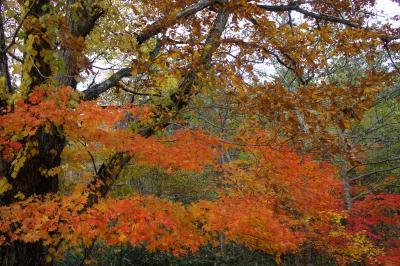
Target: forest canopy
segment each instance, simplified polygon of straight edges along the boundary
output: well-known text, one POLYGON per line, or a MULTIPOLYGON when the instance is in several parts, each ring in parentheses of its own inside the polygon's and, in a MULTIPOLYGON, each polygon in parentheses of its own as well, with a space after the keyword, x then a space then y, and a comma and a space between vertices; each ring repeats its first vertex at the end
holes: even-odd
POLYGON ((250 1, 246 0, 65 0, 2 0, 0 7, 0 265, 277 265, 397 265, 400 260, 399 206, 400 140, 399 136, 400 100, 400 30, 395 25, 398 15, 382 22, 374 0, 307 1, 297 0, 250 1))

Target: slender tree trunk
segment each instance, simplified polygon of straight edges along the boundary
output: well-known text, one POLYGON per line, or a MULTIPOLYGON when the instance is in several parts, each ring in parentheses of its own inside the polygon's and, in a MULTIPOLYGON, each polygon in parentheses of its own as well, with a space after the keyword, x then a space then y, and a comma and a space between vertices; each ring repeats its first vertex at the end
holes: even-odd
MULTIPOLYGON (((346 209, 350 211, 352 207, 351 188, 350 177, 349 179, 348 172, 348 163, 344 161, 344 165, 342 166, 341 173, 343 184, 344 201, 346 209)), ((352 145, 350 144, 345 142, 345 134, 344 130, 338 128, 340 144, 343 150, 349 150, 349 148, 351 153, 352 145)))
POLYGON ((350 211, 352 207, 351 189, 350 181, 349 177, 347 173, 347 169, 343 169, 342 172, 343 181, 344 197, 346 209, 350 211))

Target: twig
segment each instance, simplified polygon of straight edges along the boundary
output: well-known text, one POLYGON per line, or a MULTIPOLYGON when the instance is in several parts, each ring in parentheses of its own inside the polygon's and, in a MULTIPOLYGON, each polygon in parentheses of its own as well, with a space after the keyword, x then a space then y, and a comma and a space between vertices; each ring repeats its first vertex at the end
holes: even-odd
POLYGON ((14 33, 11 42, 1 51, 4 53, 8 51, 11 47, 11 46, 15 44, 15 41, 17 36, 19 32, 22 27, 25 20, 27 18, 31 11, 33 7, 36 3, 36 1, 33 1, 31 6, 29 8, 27 12, 25 13, 17 27, 14 33))

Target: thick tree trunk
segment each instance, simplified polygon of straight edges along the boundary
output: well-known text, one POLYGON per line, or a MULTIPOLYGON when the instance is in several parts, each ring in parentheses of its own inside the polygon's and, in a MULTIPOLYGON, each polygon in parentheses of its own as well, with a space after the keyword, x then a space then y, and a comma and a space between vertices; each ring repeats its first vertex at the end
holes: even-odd
MULTIPOLYGON (((46 28, 41 24, 37 25, 28 25, 26 28, 25 44, 27 44, 30 38, 35 40, 28 50, 30 52, 24 52, 23 73, 22 87, 25 91, 23 93, 27 94, 33 90, 37 86, 45 84, 52 74, 50 63, 45 60, 45 55, 51 48, 51 44, 48 39, 45 38, 46 32, 46 28)), ((48 9, 47 8, 50 4, 50 0, 37 0, 29 10, 25 12, 30 12, 31 16, 27 17, 39 19, 46 15, 48 9)))
POLYGON ((13 162, 10 168, 7 176, 8 182, 12 185, 12 189, 8 191, 0 197, 1 202, 4 204, 9 204, 18 200, 15 197, 16 194, 21 193, 26 197, 34 195, 43 195, 47 193, 54 193, 58 191, 58 175, 50 176, 46 174, 46 170, 49 170, 60 165, 61 159, 60 155, 65 145, 65 138, 58 128, 54 126, 50 126, 48 127, 42 127, 38 129, 36 134, 27 140, 24 146, 19 152, 16 158, 13 162))
MULTIPOLYGON (((23 147, 18 153, 13 162, 9 163, 1 159, 0 164, 0 173, 7 178, 8 182, 12 185, 12 189, 0 196, 0 205, 9 204, 18 201, 17 194, 27 197, 34 195, 44 195, 48 193, 54 193, 58 192, 58 175, 47 175, 47 170, 60 166, 61 160, 61 154, 66 142, 62 129, 50 124, 40 127, 34 135, 26 139, 23 143, 23 147)), ((52 47, 48 40, 42 39, 46 31, 46 27, 31 27, 28 23, 25 28, 26 36, 26 40, 34 37, 36 41, 30 49, 36 50, 34 54, 24 53, 24 71, 28 72, 23 76, 28 78, 22 81, 23 94, 28 94, 36 87, 47 83, 49 77, 53 76, 51 64, 47 62, 43 56, 44 52, 49 51, 52 47)), ((5 245, 0 248, 0 266, 39 265, 51 265, 52 263, 47 260, 48 253, 47 248, 40 241, 33 243, 27 243, 16 241, 9 245, 5 245)), ((50 9, 46 7, 51 4, 49 0, 36 0, 30 8, 29 13, 31 17, 39 18, 46 15, 50 9)), ((91 24, 85 28, 85 35, 71 30, 74 35, 82 36, 86 36, 92 28, 97 17, 93 20, 85 13, 85 20, 91 19, 91 24)), ((66 72, 69 74, 76 74, 72 68, 71 58, 66 58, 66 72)), ((2 53, 1 64, 2 73, 8 73, 8 67, 5 63, 4 58, 4 53, 2 53)), ((58 85, 70 85, 74 87, 73 79, 68 79, 66 83, 58 85)), ((85 23, 78 19, 79 23, 84 24, 85 23)))
MULTIPOLYGON (((0 199, 3 204, 9 204, 18 200, 15 195, 21 192, 24 196, 41 195, 48 193, 56 193, 58 190, 58 176, 46 176, 44 169, 51 169, 59 166, 61 160, 60 156, 65 144, 65 139, 61 132, 54 126, 50 128, 40 128, 36 134, 28 140, 24 147, 19 153, 8 173, 8 182, 12 185, 12 189, 3 195, 0 199), (17 166, 19 162, 23 163, 21 167, 17 166)), ((51 262, 47 261, 47 248, 40 242, 28 243, 16 241, 9 245, 5 245, 0 248, 0 266, 14 266, 27 265, 38 266, 51 265, 51 262)))
MULTIPOLYGON (((12 189, 0 197, 0 205, 9 204, 18 200, 16 196, 19 192, 25 196, 40 195, 58 191, 58 176, 46 176, 44 169, 50 169, 56 167, 60 164, 60 155, 65 143, 65 139, 55 126, 53 126, 39 128, 34 136, 27 138, 14 161, 10 163, 1 158, 1 168, 2 175, 6 177, 12 186, 12 189)), ((33 88, 46 82, 47 77, 51 75, 51 67, 45 61, 41 52, 50 48, 49 43, 42 38, 45 28, 36 28, 27 26, 26 31, 26 41, 31 34, 37 37, 37 42, 31 47, 37 52, 37 56, 25 53, 24 56, 24 65, 31 66, 24 68, 28 73, 29 80, 23 80, 24 93, 29 93, 33 88)), ((47 248, 39 242, 31 243, 26 243, 15 241, 7 245, 0 246, 0 266, 39 265, 50 265, 46 260, 47 248)), ((31 16, 38 18, 44 15, 46 9, 43 7, 49 4, 49 0, 38 0, 29 10, 31 16)), ((2 53, 1 64, 2 71, 7 76, 9 72, 5 53, 2 53)), ((10 87, 9 76, 7 82, 10 87)), ((2 42, 2 51, 5 44, 2 42)))
MULTIPOLYGON (((72 38, 81 38, 85 39, 87 35, 91 32, 99 18, 104 14, 104 10, 103 10, 93 2, 88 2, 77 0, 66 0, 66 21, 72 38), (77 2, 81 2, 81 8, 75 11, 71 6, 77 2)), ((68 47, 61 51, 64 65, 64 68, 56 75, 57 85, 69 86, 76 89, 77 83, 76 78, 78 77, 82 67, 84 67, 83 63, 85 60, 81 53, 84 45, 80 47, 68 47)))

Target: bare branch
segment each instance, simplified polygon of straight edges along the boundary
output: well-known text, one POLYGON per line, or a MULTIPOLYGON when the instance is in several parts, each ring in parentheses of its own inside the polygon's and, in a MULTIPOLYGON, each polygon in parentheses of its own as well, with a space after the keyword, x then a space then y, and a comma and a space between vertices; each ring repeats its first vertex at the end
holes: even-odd
POLYGON ((387 53, 388 56, 393 66, 396 70, 399 74, 400 72, 400 68, 399 68, 394 60, 394 59, 388 45, 388 42, 386 41, 384 41, 384 48, 387 53))
POLYGON ((311 17, 316 19, 323 20, 331 22, 343 24, 350 27, 354 28, 358 28, 361 26, 360 25, 355 23, 348 20, 333 16, 317 13, 311 12, 302 8, 298 7, 294 10, 308 17, 311 17))
POLYGON ((106 80, 100 83, 90 87, 82 93, 84 93, 84 100, 92 100, 97 98, 100 94, 105 92, 116 85, 118 81, 126 77, 131 77, 131 68, 123 68, 115 73, 110 77, 106 80))
POLYGON ((138 92, 134 91, 122 86, 118 86, 118 88, 122 89, 124 91, 134 95, 143 96, 147 96, 160 97, 163 95, 159 94, 143 93, 138 92))
POLYGON ((350 179, 351 182, 368 177, 369 177, 376 174, 381 173, 389 172, 400 168, 400 166, 396 166, 394 167, 393 167, 386 169, 379 170, 372 172, 357 176, 350 179))
POLYGON ((22 27, 24 22, 28 16, 29 16, 36 1, 32 1, 32 3, 28 10, 27 11, 21 19, 21 20, 18 25, 14 33, 10 42, 7 46, 2 49, 2 52, 5 53, 11 48, 11 46, 15 44, 16 38, 19 32, 22 27))
POLYGON ((372 162, 368 162, 357 165, 351 168, 347 171, 347 175, 348 174, 357 168, 362 166, 373 165, 382 164, 400 160, 400 157, 394 157, 390 158, 378 161, 372 162))
POLYGON ((138 44, 142 44, 159 33, 173 25, 177 23, 178 20, 183 19, 189 17, 211 5, 219 1, 215 0, 201 0, 196 3, 191 5, 177 13, 173 16, 168 15, 155 22, 151 25, 145 29, 139 34, 137 35, 136 39, 138 44))
POLYGON ((268 5, 258 4, 257 7, 261 8, 267 11, 274 12, 280 12, 293 11, 301 5, 297 4, 281 5, 268 5))
POLYGON ((18 57, 14 54, 9 51, 7 51, 7 54, 12 58, 17 61, 21 63, 23 63, 23 59, 18 57))
MULTIPOLYGON (((352 198, 353 201, 361 198, 367 195, 372 193, 376 193, 379 190, 397 181, 397 179, 395 179, 390 182, 391 183, 379 183, 372 187, 372 188, 360 193, 352 198)), ((398 176, 397 177, 398 179, 398 176)))
POLYGON ((274 12, 278 12, 295 11, 304 15, 307 17, 315 18, 315 19, 328 21, 331 22, 343 24, 347 26, 355 28, 359 28, 361 26, 358 24, 350 21, 339 17, 322 14, 309 11, 305 9, 301 8, 300 4, 280 5, 275 6, 269 5, 264 5, 260 4, 256 6, 258 7, 268 11, 274 12))

